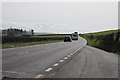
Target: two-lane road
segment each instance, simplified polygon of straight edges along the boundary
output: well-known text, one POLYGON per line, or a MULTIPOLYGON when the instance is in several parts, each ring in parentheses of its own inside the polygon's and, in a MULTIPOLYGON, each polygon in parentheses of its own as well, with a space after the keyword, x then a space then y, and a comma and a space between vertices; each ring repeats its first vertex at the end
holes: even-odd
POLYGON ((44 71, 52 65, 64 58, 66 56, 72 53, 73 53, 84 45, 86 44, 86 40, 85 40, 81 38, 80 37, 78 41, 66 42, 61 42, 48 44, 44 44, 32 46, 22 47, 7 49, 2 50, 2 64, 3 76, 13 77, 22 78, 32 78, 39 74, 44 73, 44 71))
POLYGON ((22 47, 8 49, 4 49, 2 53, 2 64, 3 76, 18 78, 39 78, 43 77, 50 78, 118 78, 118 56, 114 54, 95 48, 87 46, 83 48, 82 47, 86 45, 86 40, 80 37, 78 41, 66 42, 61 42, 48 44, 44 44, 32 46, 22 47), (45 73, 50 72, 46 75, 45 73), (64 59, 64 63, 63 61, 64 59), (65 62, 66 60, 66 64, 65 62), (63 63, 65 64, 62 64, 63 63), (53 69, 54 68, 56 69, 53 69))

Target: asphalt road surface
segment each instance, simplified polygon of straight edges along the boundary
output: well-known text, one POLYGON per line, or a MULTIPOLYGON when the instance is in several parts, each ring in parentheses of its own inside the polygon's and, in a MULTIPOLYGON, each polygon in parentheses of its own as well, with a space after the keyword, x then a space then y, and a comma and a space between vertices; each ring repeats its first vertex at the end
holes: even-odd
POLYGON ((70 61, 68 62, 70 63, 65 64, 59 71, 55 71, 57 72, 51 75, 47 77, 49 78, 118 78, 118 56, 112 53, 110 53, 97 49, 92 47, 86 46, 81 52, 70 61))
POLYGON ((24 78, 32 78, 39 74, 44 73, 47 68, 48 68, 65 57, 66 56, 70 54, 75 52, 75 51, 84 46, 86 42, 87 41, 81 38, 80 37, 78 41, 66 42, 61 42, 48 44, 34 45, 36 46, 21 47, 8 49, 4 49, 2 52, 2 64, 3 76, 11 77, 24 78))
POLYGON ((78 41, 66 42, 61 42, 48 44, 44 44, 32 46, 22 47, 8 49, 4 49, 2 52, 2 68, 1 72, 3 73, 3 77, 23 78, 44 78, 42 77, 51 78, 117 78, 118 76, 118 56, 114 54, 106 52, 102 50, 97 49, 92 47, 86 46, 86 40, 80 37, 78 41))

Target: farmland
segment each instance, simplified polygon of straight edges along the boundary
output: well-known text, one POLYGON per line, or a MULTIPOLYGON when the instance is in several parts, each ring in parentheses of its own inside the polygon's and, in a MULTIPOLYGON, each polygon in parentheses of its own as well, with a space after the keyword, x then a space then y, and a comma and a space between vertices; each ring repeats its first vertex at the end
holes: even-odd
POLYGON ((45 44, 58 42, 62 42, 64 40, 48 40, 44 41, 39 41, 27 42, 14 42, 2 44, 2 47, 3 49, 8 48, 20 47, 24 46, 28 46, 41 44, 45 44))
POLYGON ((63 41, 63 40, 65 36, 66 35, 39 35, 41 36, 36 36, 22 37, 17 38, 15 37, 10 38, 8 37, 3 37, 2 40, 2 47, 3 49, 8 48, 18 47, 27 46, 36 45, 41 44, 45 44, 59 42, 63 41))
POLYGON ((37 36, 32 36, 30 37, 39 38, 52 38, 61 37, 65 37, 65 35, 41 35, 37 36))

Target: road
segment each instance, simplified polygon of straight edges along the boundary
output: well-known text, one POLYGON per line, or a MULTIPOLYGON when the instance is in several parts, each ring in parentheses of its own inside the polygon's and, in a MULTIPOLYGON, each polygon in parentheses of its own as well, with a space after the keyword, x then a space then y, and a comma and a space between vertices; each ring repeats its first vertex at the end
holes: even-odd
POLYGON ((103 51, 89 46, 86 46, 82 51, 81 53, 80 53, 76 56, 59 70, 60 71, 57 71, 53 74, 48 76, 48 78, 118 78, 118 56, 114 54, 103 51))
POLYGON ((2 64, 3 76, 15 77, 20 78, 22 77, 27 78, 32 78, 39 74, 44 73, 45 70, 54 64, 62 59, 69 54, 73 53, 74 52, 78 49, 82 47, 84 45, 85 45, 86 42, 87 41, 81 38, 80 37, 78 41, 68 42, 61 42, 48 44, 34 45, 36 46, 21 47, 8 49, 4 49, 2 52, 2 64))
POLYGON ((114 78, 118 77, 118 56, 114 54, 106 52, 102 50, 97 49, 92 47, 86 46, 86 40, 80 37, 78 41, 66 42, 61 42, 48 44, 44 44, 31 46, 14 48, 8 49, 4 49, 2 52, 2 64, 3 76, 7 77, 20 78, 44 78, 42 77, 51 78, 114 78))

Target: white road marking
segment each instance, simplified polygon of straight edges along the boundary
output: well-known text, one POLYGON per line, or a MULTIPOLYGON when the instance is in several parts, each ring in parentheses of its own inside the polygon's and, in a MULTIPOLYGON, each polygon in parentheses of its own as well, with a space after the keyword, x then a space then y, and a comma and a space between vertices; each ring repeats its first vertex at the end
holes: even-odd
POLYGON ((24 55, 30 53, 28 52, 29 51, 17 54, 18 55, 24 55))
POLYGON ((67 56, 70 57, 70 55, 67 56))
POLYGON ((49 68, 44 71, 48 72, 52 70, 52 69, 53 68, 49 68))
POLYGON ((26 74, 22 72, 23 73, 11 71, 6 71, 0 70, 0 72, 10 73, 15 74, 21 74, 26 75, 26 74))
POLYGON ((60 64, 57 63, 52 66, 58 66, 60 64))
POLYGON ((65 60, 61 60, 58 62, 63 62, 65 60))
POLYGON ((68 59, 66 56, 64 59, 68 59))
POLYGON ((74 53, 78 51, 76 49, 76 51, 74 53))
POLYGON ((73 55, 72 53, 71 55, 73 55))
POLYGON ((44 78, 44 75, 40 74, 35 77, 33 77, 37 79, 40 78, 44 78))

